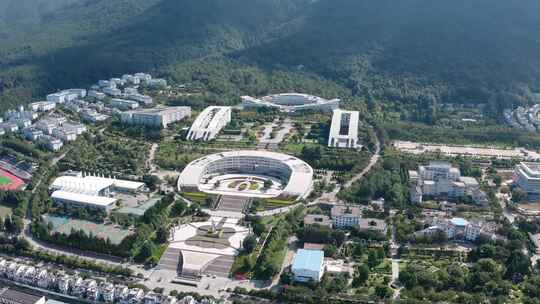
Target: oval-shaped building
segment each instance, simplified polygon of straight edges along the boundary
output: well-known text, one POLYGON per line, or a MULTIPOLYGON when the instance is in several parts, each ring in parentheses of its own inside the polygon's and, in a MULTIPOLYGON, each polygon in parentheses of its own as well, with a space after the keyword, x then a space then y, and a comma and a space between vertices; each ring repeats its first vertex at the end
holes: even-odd
POLYGON ((198 191, 226 195, 235 195, 255 197, 278 197, 276 196, 303 198, 307 197, 313 188, 313 169, 307 163, 296 157, 280 153, 264 151, 245 150, 218 153, 205 156, 194 161, 187 165, 180 175, 178 182, 179 191, 198 191))

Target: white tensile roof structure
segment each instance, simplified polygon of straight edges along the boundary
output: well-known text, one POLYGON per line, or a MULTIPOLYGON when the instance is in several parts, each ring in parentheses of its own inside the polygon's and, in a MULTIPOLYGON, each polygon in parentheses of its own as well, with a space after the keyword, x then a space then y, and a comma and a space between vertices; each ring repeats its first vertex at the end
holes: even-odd
POLYGON ((60 176, 54 180, 50 187, 51 190, 60 190, 73 193, 77 193, 89 195, 97 195, 104 189, 111 187, 119 188, 124 190, 133 191, 143 188, 145 184, 141 182, 136 182, 111 178, 95 176, 87 176, 83 177, 71 176, 60 176))
POLYGON ((58 190, 59 191, 54 191, 51 195, 52 200, 59 200, 72 201, 91 206, 99 207, 103 207, 107 208, 113 205, 118 199, 107 197, 97 196, 70 192, 58 190))

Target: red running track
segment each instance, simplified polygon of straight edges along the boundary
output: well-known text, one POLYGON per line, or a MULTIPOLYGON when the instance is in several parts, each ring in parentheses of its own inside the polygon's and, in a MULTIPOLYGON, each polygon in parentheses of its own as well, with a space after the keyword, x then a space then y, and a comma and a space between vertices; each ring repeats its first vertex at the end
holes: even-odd
POLYGON ((19 189, 24 185, 24 181, 23 180, 8 172, 4 170, 0 169, 0 176, 4 176, 8 178, 12 181, 10 184, 6 185, 0 185, 0 190, 5 191, 11 191, 19 189))

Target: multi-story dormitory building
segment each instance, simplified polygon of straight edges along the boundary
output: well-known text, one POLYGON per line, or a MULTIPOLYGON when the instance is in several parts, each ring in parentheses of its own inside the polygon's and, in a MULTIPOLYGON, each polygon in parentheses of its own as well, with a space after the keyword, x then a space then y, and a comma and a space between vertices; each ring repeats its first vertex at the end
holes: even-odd
POLYGON ((433 236, 437 233, 443 233, 447 239, 461 239, 469 241, 475 241, 481 236, 491 239, 497 239, 496 230, 496 226, 480 221, 469 221, 465 219, 456 217, 452 218, 446 217, 434 217, 427 220, 428 227, 415 233, 416 236, 433 236))
POLYGON ((71 142, 77 139, 78 136, 86 132, 87 130, 86 126, 83 124, 75 122, 68 122, 66 118, 61 116, 49 116, 39 120, 31 127, 24 131, 24 135, 27 140, 43 144, 50 150, 55 151, 61 148, 63 144, 71 142))
POLYGON ((476 204, 483 205, 487 203, 487 197, 484 192, 479 189, 479 184, 475 178, 461 176, 459 169, 451 166, 451 164, 445 161, 432 161, 426 166, 420 166, 418 171, 409 171, 410 187, 410 198, 413 203, 421 203, 425 196, 443 198, 454 199, 470 195, 476 204))
MULTIPOLYGON (((70 275, 54 270, 36 267, 0 258, 0 277, 29 286, 37 287, 95 302, 128 304, 172 304, 179 303, 176 298, 171 296, 151 292, 145 293, 141 288, 129 288, 123 285, 115 285, 105 281, 99 282, 91 278, 84 279, 77 275, 70 275)), ((186 297, 180 303, 199 303, 190 297, 186 297)), ((206 303, 212 303, 207 300, 206 303)))

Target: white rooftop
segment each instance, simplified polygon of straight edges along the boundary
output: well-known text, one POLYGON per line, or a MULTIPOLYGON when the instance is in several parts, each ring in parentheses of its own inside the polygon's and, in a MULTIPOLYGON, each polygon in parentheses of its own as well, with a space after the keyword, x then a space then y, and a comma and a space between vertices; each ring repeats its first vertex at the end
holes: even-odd
POLYGON ((51 198, 55 199, 59 199, 78 202, 83 204, 96 206, 99 207, 107 207, 113 205, 118 199, 113 198, 89 195, 78 193, 68 192, 59 190, 52 193, 51 198))
MULTIPOLYGON (((213 154, 200 158, 188 164, 182 172, 179 179, 178 184, 179 188, 184 186, 199 187, 201 178, 206 174, 206 169, 211 163, 233 157, 257 157, 263 159, 272 159, 283 163, 291 169, 291 174, 288 183, 282 191, 289 194, 302 195, 306 193, 311 189, 313 176, 313 170, 308 164, 296 157, 285 154, 267 151, 247 150, 240 150, 238 151, 231 151, 213 154)), ((246 168, 248 174, 249 168, 246 168)))

